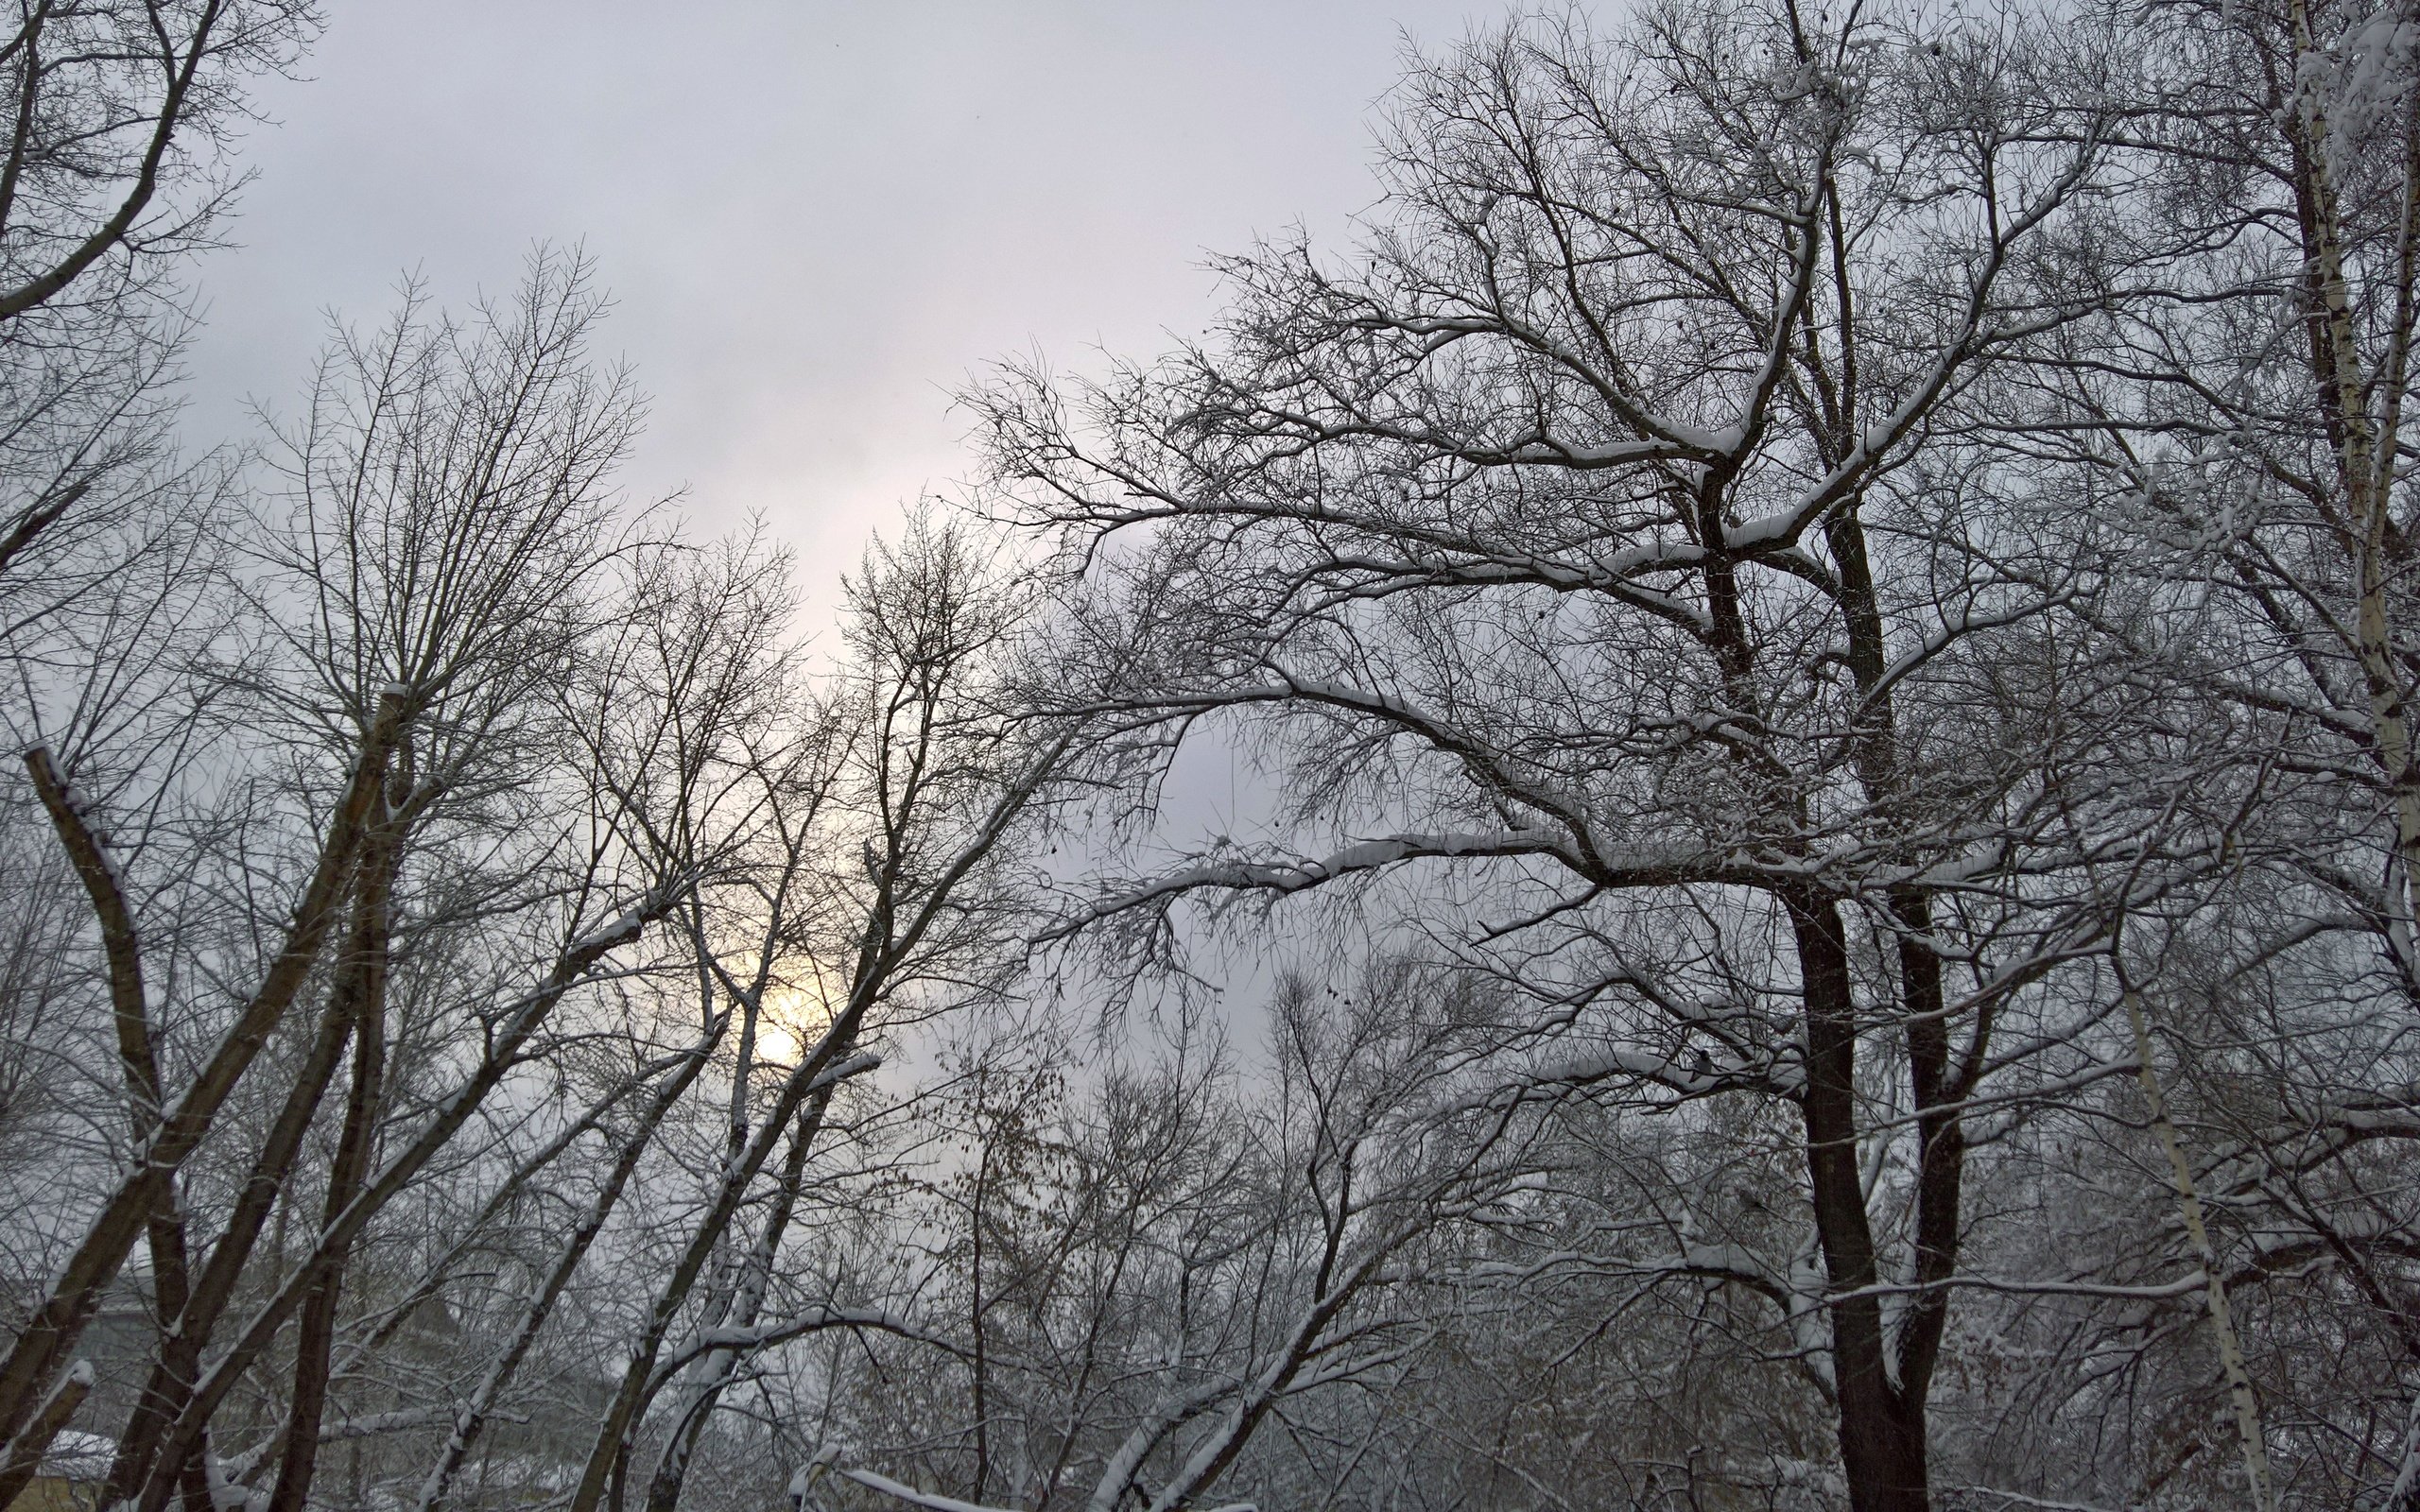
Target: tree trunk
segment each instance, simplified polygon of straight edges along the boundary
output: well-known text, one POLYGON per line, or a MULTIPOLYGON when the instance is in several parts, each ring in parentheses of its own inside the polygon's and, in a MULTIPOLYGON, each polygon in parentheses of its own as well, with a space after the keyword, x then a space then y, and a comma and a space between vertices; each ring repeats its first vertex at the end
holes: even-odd
POLYGON ((1831 1291, 1832 1352, 1838 1408, 1838 1434, 1853 1512, 1929 1512, 1923 1398, 1902 1392, 1891 1369, 1879 1298, 1875 1247, 1860 1172, 1855 1097, 1857 1034, 1853 988, 1840 907, 1831 900, 1803 895, 1785 899, 1793 924, 1806 1003, 1806 1084, 1802 1105, 1808 1175, 1819 1238, 1831 1291))
MULTIPOLYGON (((353 1074, 345 1118, 325 1196, 323 1228, 333 1228, 358 1194, 370 1169, 372 1145, 383 1105, 385 1052, 385 997, 389 933, 389 903, 393 839, 382 816, 365 851, 357 886, 355 925, 342 987, 354 1030, 353 1074)), ((303 1512, 314 1475, 331 1374, 337 1318, 349 1246, 338 1244, 319 1259, 311 1291, 301 1308, 293 1393, 288 1410, 285 1452, 269 1503, 269 1512, 303 1512)))

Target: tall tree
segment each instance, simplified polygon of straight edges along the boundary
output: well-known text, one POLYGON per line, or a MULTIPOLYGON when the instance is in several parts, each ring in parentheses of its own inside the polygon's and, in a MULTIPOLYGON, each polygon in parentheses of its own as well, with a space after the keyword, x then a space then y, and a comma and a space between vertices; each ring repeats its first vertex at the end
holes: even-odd
POLYGON ((2420 1420, 2411 1386, 2420 1233, 2399 1216, 2420 1131, 2408 1028, 2420 987, 2413 878, 2420 873, 2420 772, 2411 750, 2413 447, 2404 421, 2420 286, 2420 31, 2410 5, 2284 1, 2249 7, 2162 6, 2146 10, 2122 140, 2130 192, 2099 211, 2084 253, 2108 296, 2104 312, 2041 352, 2037 446, 2096 477, 2097 508, 2122 528, 2158 606, 2125 631, 2213 720, 2232 726, 2257 801, 2233 833, 2231 876, 2188 920, 2144 920, 2135 965, 2199 1183, 2210 1191, 2224 1268, 2242 1278, 2282 1480, 2321 1503, 2420 1486, 2420 1420), (2361 1340, 2319 1368, 2320 1337, 2361 1340))
MULTIPOLYGON (((1079 917, 1134 939, 1183 898, 1406 889, 1459 955, 1529 992, 1534 1017, 1507 1030, 1508 1073, 1529 1085, 1666 1103, 1714 1100, 1743 1128, 1769 1104, 1797 1121, 1798 1220, 1822 1259, 1814 1279, 1780 1253, 1717 1274, 1800 1323, 1797 1360, 1832 1405, 1851 1504, 1882 1512, 1929 1504, 1927 1404, 1962 1269, 1971 1106, 2048 1080, 2111 1074, 2028 987, 2107 926, 2068 866, 2077 845, 2138 849, 2131 791, 2083 758, 2133 706, 2063 609, 2096 593, 2095 547, 1993 444, 2000 373, 2023 349, 2096 307, 2059 252, 2098 172, 2111 118, 2098 33, 2003 11, 1981 19, 1813 14, 1786 3, 1654 9, 1605 37, 1572 19, 1519 25, 1413 67, 1388 129, 1385 208, 1350 265, 1279 244, 1225 264, 1235 295, 1218 345, 1071 391, 1030 370, 978 393, 1007 509, 1052 537, 1102 585, 1103 608, 1067 639, 1080 698, 1130 713, 1142 732, 1100 752, 1104 773, 1148 779, 1194 730, 1259 724, 1281 753, 1289 828, 1261 847, 1225 840, 1106 888, 1079 917)), ((1711 1274, 1681 1252, 1673 1277, 1711 1274)))

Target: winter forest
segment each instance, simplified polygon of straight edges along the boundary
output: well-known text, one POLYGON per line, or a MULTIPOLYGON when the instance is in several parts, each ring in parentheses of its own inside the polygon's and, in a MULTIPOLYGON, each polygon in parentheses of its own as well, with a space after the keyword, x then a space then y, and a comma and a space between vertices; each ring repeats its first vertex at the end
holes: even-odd
POLYGON ((1523 13, 1403 52, 1351 235, 1236 236, 1211 328, 1154 350, 1003 358, 958 392, 966 483, 899 512, 828 585, 767 523, 715 531, 623 488, 647 378, 613 356, 609 265, 541 244, 515 289, 348 312, 251 435, 220 442, 180 427, 200 262, 234 235, 259 94, 346 23, 306 0, 11 0, 0 65, 0 1506, 19 1512, 1611 1512, 2420 1510, 2420 439, 2401 429, 2420 303, 2420 7, 2407 0, 1627 0, 1523 13))

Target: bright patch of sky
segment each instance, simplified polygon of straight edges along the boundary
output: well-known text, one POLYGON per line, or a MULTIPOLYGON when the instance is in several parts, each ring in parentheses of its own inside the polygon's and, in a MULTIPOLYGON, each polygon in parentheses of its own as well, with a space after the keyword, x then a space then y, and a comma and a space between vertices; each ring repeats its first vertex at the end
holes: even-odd
POLYGON ((257 173, 233 231, 239 248, 212 255, 200 272, 209 322, 192 361, 196 437, 237 435, 250 399, 290 409, 333 308, 366 325, 384 316, 402 273, 417 268, 446 305, 508 289, 533 242, 584 243, 617 302, 605 346, 630 359, 654 404, 628 485, 643 496, 684 490, 699 524, 718 528, 757 510, 802 551, 815 597, 904 499, 946 488, 972 466, 948 395, 989 360, 1038 350, 1064 369, 1097 364, 1099 350, 1146 357, 1203 326, 1215 306, 1204 257, 1301 221, 1333 244, 1372 198, 1370 111, 1396 76, 1404 35, 1436 46, 1501 13, 1494 0, 339 0, 301 82, 271 81, 261 99, 272 120, 242 150, 257 173))

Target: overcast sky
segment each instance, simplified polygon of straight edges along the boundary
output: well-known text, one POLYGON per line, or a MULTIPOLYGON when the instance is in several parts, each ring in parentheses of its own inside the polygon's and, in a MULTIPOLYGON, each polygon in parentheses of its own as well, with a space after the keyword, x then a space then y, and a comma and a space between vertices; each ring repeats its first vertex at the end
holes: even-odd
POLYGON ((1394 77, 1403 34, 1434 45, 1502 11, 1493 0, 335 0, 330 29, 297 82, 268 84, 262 102, 277 124, 253 134, 244 157, 257 171, 228 249, 202 267, 209 324, 193 360, 196 431, 222 437, 243 425, 246 398, 290 408, 331 307, 367 323, 385 313, 401 272, 417 266, 448 303, 508 286, 531 243, 584 241, 618 303, 605 344, 631 360, 655 404, 630 486, 650 495, 685 488, 702 524, 761 510, 804 552, 815 594, 900 502, 968 471, 948 393, 988 359, 1032 349, 1079 368, 1099 348, 1142 356, 1200 327, 1214 305, 1202 257, 1300 220, 1331 238, 1372 197, 1369 112, 1394 77))

